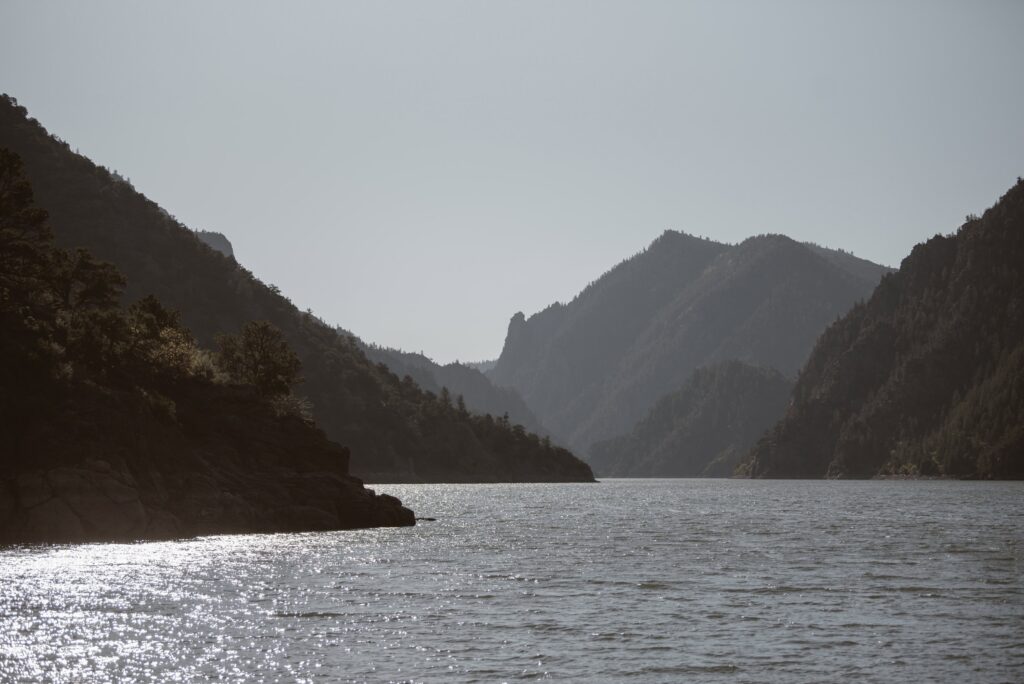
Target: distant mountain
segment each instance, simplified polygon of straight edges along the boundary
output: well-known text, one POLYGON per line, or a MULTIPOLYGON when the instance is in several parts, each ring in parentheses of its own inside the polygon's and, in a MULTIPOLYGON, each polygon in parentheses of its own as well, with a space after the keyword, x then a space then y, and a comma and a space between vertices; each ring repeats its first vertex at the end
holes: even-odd
POLYGON ((131 302, 151 293, 170 307, 181 311, 183 321, 203 347, 212 347, 218 333, 234 333, 251 320, 267 320, 280 329, 302 362, 305 382, 297 389, 312 402, 313 417, 329 438, 352 449, 351 472, 374 481, 505 481, 592 480, 590 469, 568 452, 499 419, 487 421, 463 412, 368 360, 361 350, 311 314, 301 312, 273 286, 265 285, 232 259, 209 248, 200 238, 123 180, 72 151, 67 144, 52 137, 10 97, 0 97, 0 145, 21 155, 39 205, 47 209, 57 242, 64 247, 86 247, 100 258, 114 264, 127 277, 126 299, 131 302))
POLYGON ((883 474, 935 475, 987 478, 1024 478, 1024 181, 1020 181, 980 218, 972 217, 953 235, 937 236, 915 247, 897 272, 885 277, 869 301, 856 307, 822 334, 795 387, 792 405, 783 419, 755 446, 748 467, 749 473, 761 477, 867 477, 883 474))
POLYGON ((887 269, 845 254, 801 244, 783 236, 765 234, 731 246, 667 230, 643 252, 623 262, 591 284, 569 304, 556 304, 527 319, 520 312, 512 318, 501 357, 489 375, 496 384, 516 389, 542 422, 582 453, 596 441, 627 433, 660 397, 679 388, 696 368, 733 359, 795 375, 821 331, 857 301, 870 293, 887 269))
POLYGON ((194 232, 200 240, 215 250, 228 257, 234 257, 233 247, 228 238, 221 233, 217 232, 200 230, 194 232))
POLYGON ((793 384, 776 371, 758 368, 736 361, 728 361, 696 370, 682 388, 660 399, 629 434, 595 444, 591 449, 589 462, 599 476, 728 477, 763 433, 784 414, 793 384))
POLYGON ((507 416, 511 424, 520 424, 529 432, 544 436, 553 437, 538 420, 515 390, 496 386, 479 370, 459 363, 440 365, 423 355, 368 344, 345 330, 339 328, 339 333, 351 337, 371 361, 385 364, 391 372, 400 377, 409 376, 422 388, 439 396, 446 387, 454 402, 461 396, 468 410, 481 415, 489 414, 495 417, 507 416))

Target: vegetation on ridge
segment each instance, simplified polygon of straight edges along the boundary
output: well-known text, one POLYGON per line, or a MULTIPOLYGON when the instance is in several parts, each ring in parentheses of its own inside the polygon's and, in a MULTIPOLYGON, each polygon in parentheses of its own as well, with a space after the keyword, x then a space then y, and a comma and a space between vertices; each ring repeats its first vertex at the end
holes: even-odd
POLYGON ((85 246, 100 259, 113 263, 127 277, 126 296, 130 301, 151 293, 169 307, 181 311, 181 318, 201 346, 212 347, 218 334, 235 333, 251 320, 264 320, 278 328, 301 362, 305 379, 299 391, 311 404, 313 417, 330 438, 352 449, 352 472, 371 480, 447 481, 592 480, 590 469, 567 451, 546 445, 543 440, 494 417, 469 415, 447 407, 438 396, 392 374, 385 365, 371 363, 356 345, 308 312, 300 311, 274 287, 264 284, 226 255, 219 253, 119 177, 74 153, 67 144, 52 137, 10 97, 0 98, 0 145, 20 154, 39 203, 47 208, 57 242, 69 248, 85 246))
POLYGON ((762 438, 753 451, 746 471, 762 477, 869 477, 877 475, 944 476, 966 478, 1024 478, 1024 190, 1024 181, 1020 181, 981 217, 970 217, 955 234, 935 237, 915 247, 896 273, 886 276, 868 301, 859 305, 823 333, 795 386, 792 405, 783 419, 762 438))
POLYGON ((414 523, 412 513, 391 497, 378 497, 347 475, 349 452, 331 443, 307 421, 282 413, 273 401, 287 397, 295 377, 296 363, 274 328, 259 322, 245 329, 262 333, 255 347, 247 333, 237 340, 225 337, 225 348, 240 352, 214 357, 199 349, 178 316, 149 295, 125 308, 119 301, 124 279, 111 265, 98 261, 84 249, 69 251, 55 247, 43 210, 36 208, 18 156, 0 147, 0 330, 0 534, 0 542, 159 538, 201 533, 321 529, 414 523))

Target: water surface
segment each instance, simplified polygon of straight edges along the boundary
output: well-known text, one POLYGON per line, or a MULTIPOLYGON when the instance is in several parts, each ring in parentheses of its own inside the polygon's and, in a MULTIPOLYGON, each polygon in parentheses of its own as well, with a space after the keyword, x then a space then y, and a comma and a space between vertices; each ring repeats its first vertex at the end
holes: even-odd
POLYGON ((224 536, 169 543, 0 548, 0 681, 69 681, 241 679, 272 681, 491 681, 545 678, 594 681, 778 682, 859 681, 1024 682, 1024 483, 674 480, 612 480, 592 485, 395 485, 376 488, 399 496, 421 516, 438 518, 411 528, 310 534, 224 536))

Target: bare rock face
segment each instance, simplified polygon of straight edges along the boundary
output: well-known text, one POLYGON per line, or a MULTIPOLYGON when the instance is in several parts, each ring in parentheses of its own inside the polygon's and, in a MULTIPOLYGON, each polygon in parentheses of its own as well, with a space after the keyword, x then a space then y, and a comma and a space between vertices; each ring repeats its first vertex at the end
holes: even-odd
POLYGON ((135 537, 141 535, 148 527, 148 517, 139 497, 134 481, 121 482, 111 474, 76 468, 57 468, 46 474, 55 497, 64 502, 77 517, 86 533, 94 531, 117 537, 135 537))
POLYGON ((87 468, 58 467, 51 470, 37 470, 24 472, 17 478, 13 495, 8 495, 2 505, 6 511, 4 527, 10 531, 21 531, 14 535, 22 541, 72 541, 91 538, 132 538, 144 536, 150 521, 133 480, 123 481, 111 473, 108 466, 106 471, 87 468))
POLYGON ((22 541, 72 541, 86 538, 85 531, 80 520, 71 509, 66 502, 58 498, 52 498, 27 511, 26 519, 20 524, 21 533, 20 537, 22 541))
POLYGON ((22 507, 29 509, 33 508, 51 499, 53 495, 45 473, 40 471, 35 471, 22 474, 16 481, 17 495, 22 507))

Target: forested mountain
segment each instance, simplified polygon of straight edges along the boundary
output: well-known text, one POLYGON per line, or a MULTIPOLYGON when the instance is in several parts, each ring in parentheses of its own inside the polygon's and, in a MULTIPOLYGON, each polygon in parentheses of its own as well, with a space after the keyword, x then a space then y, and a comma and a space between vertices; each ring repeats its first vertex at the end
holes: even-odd
POLYGON ((19 157, 0 147, 0 493, 0 543, 157 538, 220 532, 259 532, 414 524, 413 514, 392 497, 377 496, 348 475, 349 452, 332 443, 303 416, 290 392, 299 366, 277 331, 265 324, 251 323, 243 336, 222 338, 220 354, 212 355, 198 348, 176 315, 150 296, 123 308, 119 302, 123 278, 112 266, 98 261, 85 250, 67 251, 55 247, 44 212, 35 206, 19 157))
POLYGON ((544 436, 552 437, 514 389, 495 386, 484 374, 475 368, 455 362, 444 365, 439 364, 424 355, 368 344, 345 330, 339 328, 339 334, 350 336, 372 362, 385 364, 391 372, 400 377, 410 376, 421 388, 440 396, 446 388, 453 402, 458 403, 460 397, 469 411, 480 415, 489 414, 500 417, 507 416, 511 424, 520 424, 529 432, 544 436))
POLYGON ((629 434, 597 443, 592 447, 589 460, 598 476, 728 477, 763 433, 784 414, 793 384, 777 371, 754 367, 737 361, 727 361, 695 370, 681 389, 661 398, 629 434))
POLYGON ((262 283, 232 259, 216 251, 123 180, 72 151, 66 143, 52 137, 11 98, 0 98, 0 145, 21 155, 39 205, 47 209, 58 244, 68 247, 86 247, 100 258, 114 264, 127 277, 126 297, 129 302, 151 293, 167 306, 176 309, 201 346, 211 347, 217 334, 238 332, 247 321, 266 320, 278 328, 301 360, 305 381, 297 390, 311 401, 314 419, 330 438, 352 450, 351 472, 372 480, 453 481, 591 480, 590 469, 567 452, 498 418, 473 416, 391 373, 384 365, 371 363, 359 349, 311 314, 301 312, 274 287, 262 283))
POLYGON ((613 268, 567 304, 556 304, 527 319, 520 313, 512 318, 502 354, 489 376, 499 385, 515 387, 546 427, 567 439, 570 446, 583 453, 595 441, 626 433, 660 397, 679 388, 696 368, 732 358, 795 376, 821 331, 858 300, 868 295, 886 269, 848 255, 798 243, 779 235, 758 236, 733 247, 667 230, 644 251, 613 268))
POLYGON ((897 272, 886 276, 868 302, 859 305, 823 333, 795 386, 792 405, 782 420, 757 443, 748 466, 751 474, 764 477, 873 476, 879 474, 940 475, 956 477, 1024 478, 1024 183, 1020 179, 982 218, 970 217, 955 234, 937 237, 916 246, 897 272))

